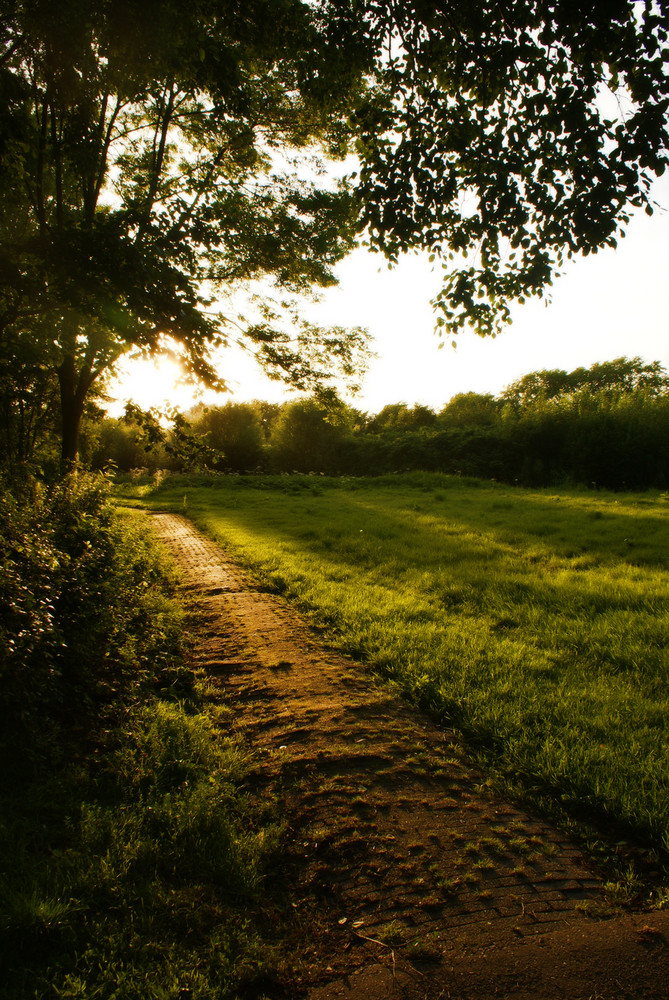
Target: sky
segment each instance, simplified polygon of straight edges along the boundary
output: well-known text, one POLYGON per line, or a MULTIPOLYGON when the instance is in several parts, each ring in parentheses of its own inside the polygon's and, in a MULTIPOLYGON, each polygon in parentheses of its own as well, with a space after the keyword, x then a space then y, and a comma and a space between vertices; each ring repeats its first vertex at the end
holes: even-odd
MULTIPOLYGON (((408 256, 390 271, 383 258, 360 248, 338 265, 339 286, 328 291, 311 317, 324 324, 366 326, 372 335, 372 349, 376 354, 359 395, 347 400, 365 412, 375 413, 388 403, 425 404, 439 411, 457 392, 500 393, 507 385, 530 372, 545 369, 571 370, 623 356, 640 357, 646 362, 658 361, 669 370, 669 176, 656 183, 653 196, 663 206, 651 218, 641 212, 632 217, 627 235, 615 248, 567 264, 551 288, 551 301, 534 300, 512 308, 513 323, 495 340, 459 333, 454 351, 448 337, 442 350, 434 333, 435 315, 429 303, 439 288, 441 269, 428 263, 427 256, 408 256)), ((155 364, 145 362, 126 365, 124 375, 109 387, 112 413, 119 413, 128 397, 144 408, 159 407, 166 401, 185 410, 197 400, 193 388, 179 384, 179 369, 170 361, 155 364)), ((202 398, 209 403, 263 399, 279 401, 290 397, 279 385, 264 378, 250 358, 229 353, 222 373, 233 392, 217 398, 208 393, 202 398)))

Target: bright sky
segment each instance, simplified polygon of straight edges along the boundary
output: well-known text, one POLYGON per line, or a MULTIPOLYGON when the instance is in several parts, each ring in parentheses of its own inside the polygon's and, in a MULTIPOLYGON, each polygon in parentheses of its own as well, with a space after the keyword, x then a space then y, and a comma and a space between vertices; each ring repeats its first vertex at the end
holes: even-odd
MULTIPOLYGON (((514 308, 512 325, 495 340, 460 334, 456 351, 448 343, 438 351, 439 339, 433 334, 435 317, 429 302, 439 288, 440 268, 433 269, 425 257, 408 257, 390 272, 381 257, 359 249, 339 265, 340 286, 328 291, 314 318, 325 324, 367 327, 373 336, 372 348, 379 357, 372 363, 361 394, 350 402, 359 408, 374 413, 390 402, 424 403, 438 410, 457 392, 497 393, 523 374, 542 369, 571 369, 623 356, 640 356, 645 362, 660 361, 669 371, 669 177, 656 184, 655 197, 665 209, 648 218, 643 212, 635 216, 620 246, 570 264, 553 286, 551 304, 536 301, 514 308)), ((118 402, 111 412, 119 412, 129 397, 145 409, 168 402, 186 410, 196 399, 192 388, 178 385, 178 368, 169 360, 159 364, 135 363, 109 391, 118 402)), ((259 399, 281 400, 289 397, 278 385, 265 379, 249 358, 227 354, 222 374, 234 392, 218 398, 220 402, 259 399)))

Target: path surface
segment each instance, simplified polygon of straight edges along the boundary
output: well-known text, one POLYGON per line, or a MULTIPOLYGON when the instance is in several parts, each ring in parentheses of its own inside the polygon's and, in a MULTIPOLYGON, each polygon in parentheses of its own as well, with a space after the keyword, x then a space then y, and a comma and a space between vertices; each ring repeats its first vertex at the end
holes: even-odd
POLYGON ((262 592, 252 578, 180 516, 154 513, 151 524, 176 557, 194 607, 195 662, 220 683, 233 706, 235 723, 259 754, 258 780, 280 791, 293 838, 287 869, 301 892, 314 900, 320 917, 304 991, 311 1000, 405 998, 531 998, 538 1000, 669 1000, 669 913, 629 914, 601 920, 605 904, 602 882, 579 850, 560 833, 517 808, 486 795, 484 776, 465 764, 455 735, 439 728, 376 683, 363 667, 320 644, 316 634, 282 598, 262 592))

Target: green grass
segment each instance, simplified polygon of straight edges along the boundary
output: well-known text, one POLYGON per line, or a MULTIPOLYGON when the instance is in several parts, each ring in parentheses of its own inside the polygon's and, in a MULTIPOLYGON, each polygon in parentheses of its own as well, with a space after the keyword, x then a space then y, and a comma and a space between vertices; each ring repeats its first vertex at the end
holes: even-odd
POLYGON ((1 795, 4 821, 0 827, 0 932, 1 997, 13 1000, 24 997, 147 998, 227 998, 244 994, 275 965, 269 933, 262 928, 263 876, 280 843, 281 825, 258 812, 239 788, 250 763, 244 748, 217 734, 207 713, 187 714, 181 705, 158 701, 125 721, 122 739, 112 736, 107 747, 98 747, 94 765, 70 766, 24 789, 20 810, 8 790, 1 795))
POLYGON ((255 763, 246 745, 229 735, 229 710, 184 665, 182 636, 185 611, 172 598, 168 565, 158 557, 139 518, 124 518, 124 529, 90 514, 75 521, 78 535, 95 540, 113 530, 113 558, 105 561, 104 593, 96 571, 92 599, 82 584, 78 590, 79 620, 68 629, 71 647, 64 647, 55 698, 45 684, 37 710, 31 701, 8 739, 7 724, 17 697, 17 684, 0 687, 5 727, 0 734, 0 1000, 75 998, 90 1000, 222 1000, 264 996, 290 974, 295 920, 290 898, 269 888, 267 878, 283 846, 284 831, 271 795, 255 798, 246 787, 255 763), (112 592, 122 613, 102 605, 112 592), (94 628, 96 649, 82 634, 94 628), (77 651, 77 671, 71 669, 71 648, 77 651))
POLYGON ((612 837, 630 836, 655 849, 669 850, 669 589, 669 506, 666 496, 525 490, 444 476, 414 474, 373 479, 327 479, 319 477, 170 477, 156 488, 150 484, 121 487, 127 500, 172 508, 188 515, 255 570, 267 585, 295 600, 349 652, 366 660, 410 697, 462 731, 497 783, 562 815, 597 824, 612 837))

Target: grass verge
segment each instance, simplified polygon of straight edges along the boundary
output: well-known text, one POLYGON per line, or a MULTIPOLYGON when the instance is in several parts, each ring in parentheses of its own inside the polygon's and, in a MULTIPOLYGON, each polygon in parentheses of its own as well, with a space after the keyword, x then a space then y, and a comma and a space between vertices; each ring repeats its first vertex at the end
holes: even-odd
MULTIPOLYGON (((168 570, 133 517, 114 518, 98 483, 92 508, 72 518, 81 544, 81 558, 48 528, 52 505, 44 504, 37 524, 32 513, 5 554, 3 592, 15 593, 35 561, 26 566, 25 551, 38 552, 40 574, 45 546, 50 566, 67 565, 66 577, 41 605, 38 573, 28 588, 38 609, 49 604, 51 615, 33 613, 35 635, 20 647, 10 634, 3 652, 0 690, 7 727, 0 740, 4 765, 0 776, 0 998, 22 1000, 26 997, 172 1000, 276 996, 276 981, 286 977, 287 901, 273 899, 265 881, 282 841, 282 827, 271 799, 259 803, 246 788, 253 761, 246 747, 226 734, 226 708, 183 666, 183 610, 174 602, 168 570), (39 682, 39 698, 19 698, 33 667, 39 682), (103 537, 106 577, 88 565, 103 537), (82 629, 59 619, 59 610, 76 607, 82 629), (88 645, 85 625, 95 635, 95 650, 88 645), (48 627, 54 635, 46 643, 39 637, 48 627), (114 614, 112 594, 118 594, 119 612, 114 614), (88 659, 71 664, 75 651, 88 659), (49 668, 39 666, 47 649, 49 668)), ((34 609, 27 598, 20 618, 25 623, 34 609)))

